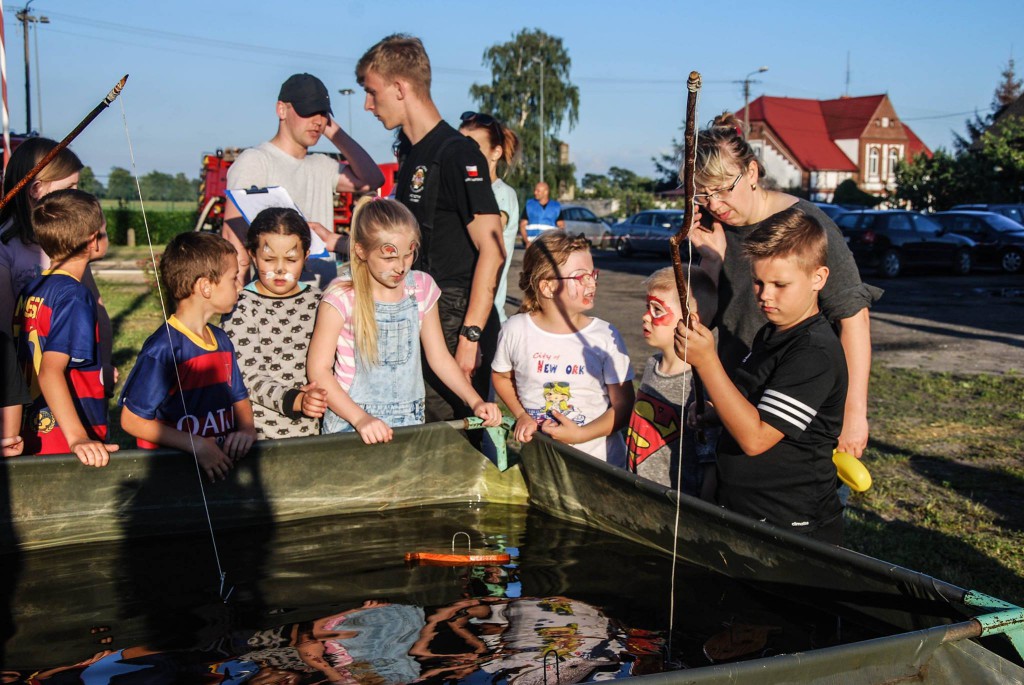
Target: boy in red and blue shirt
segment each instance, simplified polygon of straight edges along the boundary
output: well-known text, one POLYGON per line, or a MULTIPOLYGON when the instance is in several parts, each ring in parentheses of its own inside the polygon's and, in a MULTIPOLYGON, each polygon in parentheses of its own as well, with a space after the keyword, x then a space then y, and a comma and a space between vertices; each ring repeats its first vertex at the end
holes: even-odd
POLYGON ((22 433, 25 454, 55 454, 74 453, 83 464, 100 467, 109 463, 109 452, 117 451, 117 446, 105 444, 107 436, 107 409, 98 348, 98 333, 93 296, 81 281, 88 264, 103 257, 108 247, 105 218, 95 196, 73 189, 52 192, 41 199, 32 214, 33 229, 40 246, 50 256, 52 267, 29 284, 20 297, 15 317, 19 359, 30 389, 32 402, 25 413, 22 433))
POLYGON ((248 452, 256 438, 252 407, 236 361, 233 347, 225 332, 207 323, 211 316, 230 313, 239 297, 236 279, 238 268, 234 247, 221 237, 206 233, 185 233, 174 237, 165 250, 160 265, 162 283, 176 303, 175 314, 144 343, 120 397, 122 427, 144 448, 170 447, 194 454, 210 480, 224 478, 234 462, 248 452))

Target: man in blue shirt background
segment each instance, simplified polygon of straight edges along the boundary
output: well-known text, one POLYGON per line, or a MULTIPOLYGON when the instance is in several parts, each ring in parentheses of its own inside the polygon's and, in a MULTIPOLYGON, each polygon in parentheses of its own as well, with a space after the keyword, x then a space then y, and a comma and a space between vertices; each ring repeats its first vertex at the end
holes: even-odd
POLYGON ((523 238, 524 244, 528 244, 548 227, 564 228, 564 222, 561 217, 561 206, 558 200, 550 200, 550 190, 548 184, 544 182, 538 182, 534 189, 534 198, 526 201, 520 222, 520 234, 523 238))

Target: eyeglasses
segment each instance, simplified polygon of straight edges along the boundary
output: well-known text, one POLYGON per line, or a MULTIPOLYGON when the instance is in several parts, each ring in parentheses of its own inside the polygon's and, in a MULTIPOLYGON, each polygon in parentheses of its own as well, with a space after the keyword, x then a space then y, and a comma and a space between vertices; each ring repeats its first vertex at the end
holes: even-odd
POLYGON ((599 270, 595 269, 593 272, 567 276, 556 276, 552 277, 552 280, 575 280, 581 285, 586 285, 588 281, 594 284, 598 282, 599 270))
POLYGON ((693 198, 694 203, 699 206, 708 206, 712 200, 721 200, 723 196, 728 196, 738 184, 743 175, 742 171, 732 183, 729 187, 720 189, 709 193, 703 193, 695 194, 693 198))

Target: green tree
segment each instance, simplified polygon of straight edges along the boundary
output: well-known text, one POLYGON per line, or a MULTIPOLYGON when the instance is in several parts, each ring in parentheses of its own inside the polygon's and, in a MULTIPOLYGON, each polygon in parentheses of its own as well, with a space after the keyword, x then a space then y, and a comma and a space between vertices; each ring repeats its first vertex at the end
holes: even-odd
POLYGON ((90 193, 98 197, 105 197, 105 189, 102 183, 98 180, 90 166, 86 166, 81 169, 79 179, 78 187, 82 190, 90 193))
POLYGON ((143 199, 153 201, 164 201, 173 199, 173 177, 168 174, 154 170, 145 175, 140 179, 140 183, 143 199))
POLYGON ((1010 58, 1007 65, 1001 74, 1002 78, 996 89, 993 100, 993 109, 999 109, 1012 103, 1021 96, 1024 85, 1021 80, 1016 77, 1014 60, 1010 58))
POLYGON ((848 179, 839 184, 835 191, 834 195, 833 202, 837 204, 848 205, 856 205, 866 207, 872 207, 880 203, 884 198, 867 193, 861 190, 853 179, 848 179))
POLYGON ((673 138, 671 142, 670 151, 651 158, 655 166, 655 172, 656 182, 655 191, 660 192, 673 189, 680 185, 679 173, 682 165, 683 153, 683 141, 673 138))
POLYGON ((579 90, 570 80, 571 60, 561 38, 550 35, 538 29, 523 29, 509 41, 491 46, 483 53, 483 63, 491 69, 490 84, 472 84, 470 93, 480 111, 493 115, 515 131, 520 140, 520 164, 504 178, 511 186, 526 191, 540 178, 540 129, 544 131, 545 180, 554 188, 573 185, 575 172, 574 165, 559 163, 560 141, 557 136, 564 122, 570 131, 577 123, 579 112, 579 90), (543 70, 544 116, 540 121, 540 87, 543 70))
POLYGON ((184 173, 179 172, 173 179, 172 200, 195 201, 198 195, 198 189, 199 183, 198 179, 188 179, 184 173))
POLYGON ((1024 121, 1019 117, 1003 117, 997 126, 991 128, 982 135, 980 140, 981 150, 977 153, 978 161, 982 166, 990 170, 994 182, 988 198, 992 201, 1001 201, 1018 202, 1024 199, 1024 121))
POLYGON ((654 196, 652 192, 655 182, 650 178, 640 176, 630 170, 614 166, 609 169, 608 175, 587 173, 582 180, 583 191, 588 197, 601 198, 619 199, 621 213, 628 214, 654 206, 654 196))
POLYGON ((110 198, 122 201, 137 199, 138 193, 134 179, 128 170, 120 167, 112 167, 108 178, 106 196, 110 198))
POLYGON ((947 209, 963 200, 965 193, 962 181, 963 162, 940 147, 930 158, 923 153, 916 155, 912 161, 901 160, 896 169, 896 186, 895 197, 899 203, 908 203, 913 209, 922 210, 930 209, 939 211, 947 209))

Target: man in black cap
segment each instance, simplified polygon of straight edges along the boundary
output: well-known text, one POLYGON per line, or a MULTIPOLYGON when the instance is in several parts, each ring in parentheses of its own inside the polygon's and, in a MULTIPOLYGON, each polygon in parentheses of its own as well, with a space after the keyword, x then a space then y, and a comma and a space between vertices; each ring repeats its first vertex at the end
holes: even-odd
MULTIPOLYGON (((277 134, 269 141, 243 151, 228 170, 227 187, 233 190, 272 186, 282 186, 302 211, 314 232, 328 239, 328 249, 332 249, 334 192, 366 193, 378 189, 384 182, 383 174, 366 151, 344 132, 333 118, 328 90, 319 79, 307 73, 290 76, 281 87, 275 109, 279 122, 277 134), (326 155, 309 154, 308 150, 317 143, 322 135, 326 136, 344 156, 348 163, 342 165, 326 155)), ((226 205, 224 236, 234 244, 239 254, 242 279, 247 273, 250 259, 243 246, 248 226, 236 207, 230 202, 226 205)), ((334 253, 322 249, 319 254, 310 254, 303 280, 318 280, 321 288, 337 275, 334 253)))

